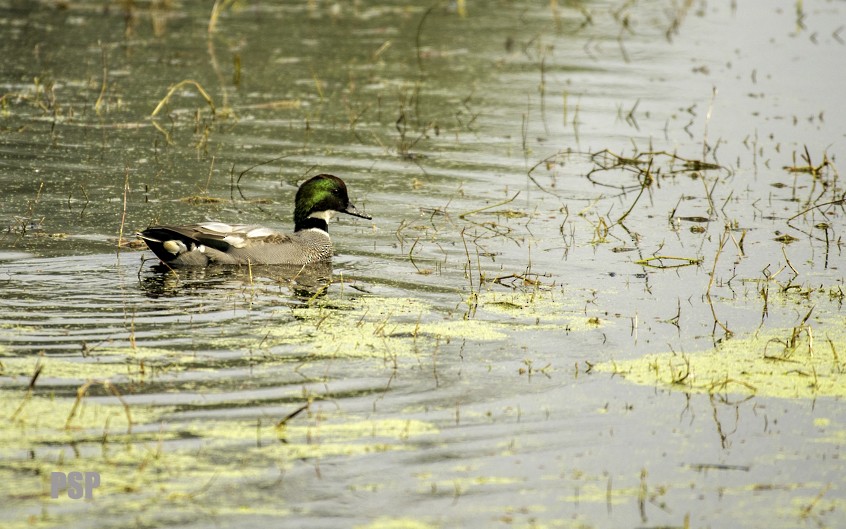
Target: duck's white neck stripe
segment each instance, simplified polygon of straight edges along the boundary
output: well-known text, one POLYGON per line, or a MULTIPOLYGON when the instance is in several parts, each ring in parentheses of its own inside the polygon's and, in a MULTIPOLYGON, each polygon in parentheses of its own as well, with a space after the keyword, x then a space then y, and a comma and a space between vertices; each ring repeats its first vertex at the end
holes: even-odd
POLYGON ((300 231, 308 231, 318 233, 324 235, 328 240, 330 237, 328 233, 322 229, 318 228, 309 228, 300 231))
POLYGON ((314 218, 323 220, 328 223, 333 216, 335 212, 332 210, 327 210, 323 211, 319 211, 311 213, 308 218, 314 218))

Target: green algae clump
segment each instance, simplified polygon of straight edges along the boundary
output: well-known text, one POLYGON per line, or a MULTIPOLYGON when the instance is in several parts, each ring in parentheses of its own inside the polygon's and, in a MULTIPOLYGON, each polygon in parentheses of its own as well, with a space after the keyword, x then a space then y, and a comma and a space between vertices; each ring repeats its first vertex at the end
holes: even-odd
POLYGON ((682 391, 712 394, 729 393, 789 398, 846 397, 846 341, 841 330, 827 329, 821 333, 805 326, 782 331, 756 334, 747 338, 726 340, 713 350, 691 354, 667 353, 652 354, 633 360, 603 362, 594 366, 593 370, 613 373, 638 384, 667 386, 682 391))
POLYGON ((507 336, 496 323, 471 320, 452 321, 439 318, 432 307, 418 300, 407 298, 387 298, 362 296, 353 303, 345 304, 334 299, 331 305, 299 307, 292 309, 295 321, 280 325, 272 325, 262 331, 262 343, 267 346, 282 345, 306 346, 310 358, 356 358, 395 359, 401 357, 413 357, 418 351, 418 346, 431 343, 436 340, 469 339, 485 341, 505 340, 507 336))

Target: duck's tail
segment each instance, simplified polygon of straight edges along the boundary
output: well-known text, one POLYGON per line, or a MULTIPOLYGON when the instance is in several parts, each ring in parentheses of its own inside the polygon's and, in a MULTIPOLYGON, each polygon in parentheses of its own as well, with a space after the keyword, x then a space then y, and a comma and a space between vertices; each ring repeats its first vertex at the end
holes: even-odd
POLYGON ((137 234, 163 263, 170 265, 207 266, 209 259, 205 254, 203 245, 190 235, 190 231, 171 226, 152 226, 137 234))

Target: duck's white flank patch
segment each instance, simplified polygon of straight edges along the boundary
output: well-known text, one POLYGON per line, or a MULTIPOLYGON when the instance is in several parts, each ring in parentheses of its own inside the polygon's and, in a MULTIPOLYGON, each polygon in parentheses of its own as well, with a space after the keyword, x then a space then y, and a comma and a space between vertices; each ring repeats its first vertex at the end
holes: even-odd
POLYGON ((167 240, 162 243, 162 247, 168 252, 174 255, 177 255, 188 250, 186 246, 182 241, 178 240, 167 240))
POLYGON ((324 220, 328 223, 334 215, 335 212, 332 210, 327 210, 323 211, 319 211, 311 213, 308 218, 315 218, 324 220))
POLYGON ((247 243, 247 239, 242 232, 229 235, 225 236, 222 240, 228 244, 236 248, 243 248, 247 243))

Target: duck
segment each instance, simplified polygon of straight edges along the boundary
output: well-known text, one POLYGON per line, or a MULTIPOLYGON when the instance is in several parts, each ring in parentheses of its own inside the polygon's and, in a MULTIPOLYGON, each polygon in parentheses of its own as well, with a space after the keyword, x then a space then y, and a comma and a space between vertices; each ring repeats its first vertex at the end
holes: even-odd
POLYGON ((371 216, 361 212, 350 202, 346 184, 339 177, 329 174, 319 174, 302 183, 296 193, 294 211, 294 233, 284 233, 258 225, 237 224, 233 225, 220 222, 209 222, 185 225, 162 225, 152 226, 136 234, 165 265, 202 267, 212 265, 304 265, 331 260, 334 252, 328 229, 328 222, 336 212, 370 220, 371 216))

